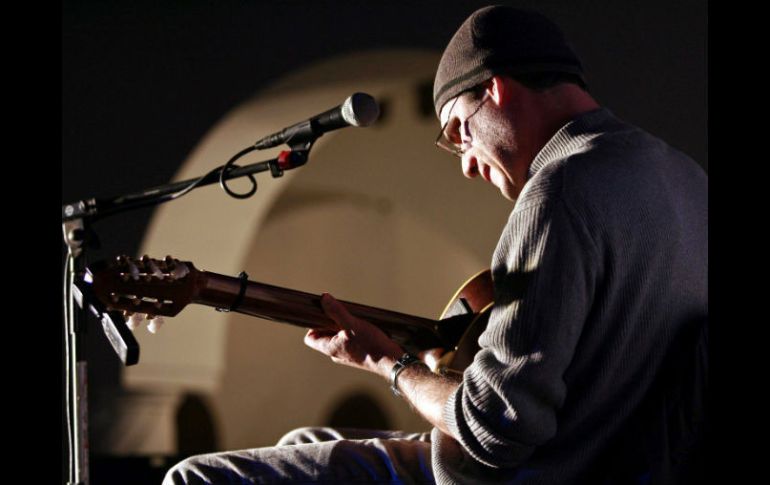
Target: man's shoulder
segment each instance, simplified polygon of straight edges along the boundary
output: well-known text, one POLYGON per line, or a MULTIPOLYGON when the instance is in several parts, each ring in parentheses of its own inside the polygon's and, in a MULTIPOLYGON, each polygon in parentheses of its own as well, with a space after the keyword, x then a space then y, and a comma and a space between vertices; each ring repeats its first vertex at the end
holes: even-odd
POLYGON ((688 217, 702 219, 707 208, 707 176, 701 167, 690 158, 658 138, 631 125, 621 123, 611 128, 583 136, 582 143, 572 145, 569 151, 541 166, 528 182, 514 208, 514 213, 549 207, 567 211, 573 217, 592 228, 614 228, 618 230, 636 230, 632 224, 675 224, 678 216, 685 213, 688 217))
POLYGON ((648 198, 654 196, 661 188, 675 184, 684 192, 698 193, 707 190, 707 176, 701 167, 691 158, 662 140, 630 124, 618 123, 608 130, 591 134, 583 143, 544 166, 530 179, 521 194, 522 206, 558 198, 573 202, 594 200, 603 203, 630 197, 648 198))

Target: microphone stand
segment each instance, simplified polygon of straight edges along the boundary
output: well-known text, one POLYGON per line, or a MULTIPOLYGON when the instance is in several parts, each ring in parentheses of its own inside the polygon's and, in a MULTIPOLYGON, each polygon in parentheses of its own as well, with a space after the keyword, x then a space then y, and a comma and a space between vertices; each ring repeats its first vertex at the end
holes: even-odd
MULTIPOLYGON (((118 213, 152 205, 156 205, 174 199, 173 195, 195 183, 195 188, 205 186, 219 181, 221 169, 210 172, 204 176, 180 182, 168 184, 143 190, 132 194, 124 195, 110 199, 87 199, 62 206, 62 221, 67 222, 87 218, 93 221, 118 213)), ((282 176, 284 171, 303 165, 307 162, 310 147, 297 150, 282 151, 277 158, 231 169, 226 172, 223 178, 227 180, 269 170, 274 178, 282 176)))
POLYGON ((251 192, 246 195, 234 194, 222 183, 224 189, 231 195, 242 198, 252 195, 256 190, 256 183, 251 175, 269 170, 274 178, 282 176, 284 171, 306 164, 314 139, 290 144, 291 150, 282 151, 277 158, 238 167, 230 164, 238 157, 256 148, 252 147, 237 155, 227 164, 199 178, 164 185, 109 199, 85 199, 62 206, 62 215, 64 242, 68 249, 67 262, 65 266, 64 299, 65 308, 67 385, 66 394, 70 457, 68 485, 89 485, 88 449, 87 359, 81 343, 87 330, 85 320, 75 310, 75 302, 83 310, 88 310, 101 321, 105 334, 124 365, 129 366, 138 363, 139 347, 122 314, 115 311, 109 311, 91 293, 90 286, 81 280, 87 264, 85 248, 98 248, 98 239, 91 226, 93 222, 115 214, 170 201, 196 188, 217 182, 245 176, 249 177, 255 184, 251 192))

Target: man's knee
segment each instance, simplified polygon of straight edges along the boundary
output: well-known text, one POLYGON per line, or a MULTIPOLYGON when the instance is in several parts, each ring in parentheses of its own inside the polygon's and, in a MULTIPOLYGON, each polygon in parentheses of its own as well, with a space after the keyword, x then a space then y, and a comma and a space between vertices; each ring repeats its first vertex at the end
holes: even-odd
POLYGON ((332 429, 323 427, 303 427, 291 431, 283 436, 278 442, 276 446, 295 445, 300 444, 317 443, 341 439, 341 436, 332 429))
POLYGON ((176 485, 202 483, 206 483, 201 477, 197 456, 193 456, 179 462, 170 469, 169 469, 164 478, 162 485, 176 485))
POLYGON ((228 452, 211 453, 192 456, 181 461, 168 470, 164 478, 163 485, 194 484, 192 485, 219 483, 243 483, 247 480, 257 483, 270 483, 277 475, 277 470, 269 463, 265 463, 259 449, 251 449, 228 452))

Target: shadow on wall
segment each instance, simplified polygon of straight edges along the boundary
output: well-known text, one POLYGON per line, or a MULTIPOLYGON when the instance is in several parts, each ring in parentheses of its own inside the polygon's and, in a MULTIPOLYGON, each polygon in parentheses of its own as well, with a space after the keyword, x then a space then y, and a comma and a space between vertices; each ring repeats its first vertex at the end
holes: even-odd
POLYGON ((178 454, 185 456, 213 452, 218 450, 217 430, 211 412, 203 397, 199 395, 188 393, 183 398, 176 415, 176 439, 178 454))
POLYGON ((394 428, 388 418, 385 410, 380 406, 375 398, 366 393, 357 392, 353 392, 342 397, 334 404, 325 424, 327 426, 338 428, 380 429, 385 430, 394 428))
MULTIPOLYGON (((178 454, 182 456, 190 456, 198 454, 214 452, 219 450, 216 425, 205 399, 201 396, 196 394, 186 394, 176 413, 176 426, 177 432, 176 439, 178 454)), ((379 405, 375 397, 363 392, 352 392, 343 396, 333 405, 324 425, 337 428, 382 429, 392 429, 392 424, 388 417, 385 409, 379 405)))

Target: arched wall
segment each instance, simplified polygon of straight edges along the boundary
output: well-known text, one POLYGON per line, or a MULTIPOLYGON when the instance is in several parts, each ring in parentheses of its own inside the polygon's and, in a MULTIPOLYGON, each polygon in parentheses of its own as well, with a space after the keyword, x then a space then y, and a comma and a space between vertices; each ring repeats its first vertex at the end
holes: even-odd
MULTIPOLYGON (((339 298, 434 318, 460 283, 486 265, 512 205, 491 186, 462 177, 458 161, 432 146, 439 126, 432 112, 424 110, 426 86, 430 86, 439 55, 434 52, 401 50, 363 52, 327 60, 285 78, 228 112, 201 141, 173 179, 184 180, 206 172, 262 136, 335 105, 357 90, 369 93, 383 103, 383 118, 367 130, 351 128, 327 134, 314 145, 309 164, 275 179, 259 174, 259 192, 249 200, 234 200, 212 185, 157 209, 143 242, 142 252, 159 258, 167 254, 194 262, 199 269, 234 275, 245 269, 251 279, 311 292, 329 291, 339 298)), ((218 313, 207 307, 190 306, 153 336, 142 330, 136 332, 142 351, 141 365, 124 370, 124 386, 134 394, 121 405, 122 421, 135 429, 131 438, 115 438, 114 452, 175 453, 173 415, 182 393, 192 391, 206 395, 218 427, 220 449, 269 445, 291 427, 322 424, 339 398, 354 390, 366 390, 385 410, 394 427, 405 429, 429 429, 403 402, 391 397, 384 380, 334 363, 302 345, 303 330, 236 314, 218 313)), ((275 156, 280 148, 243 159, 241 165, 275 156)))

